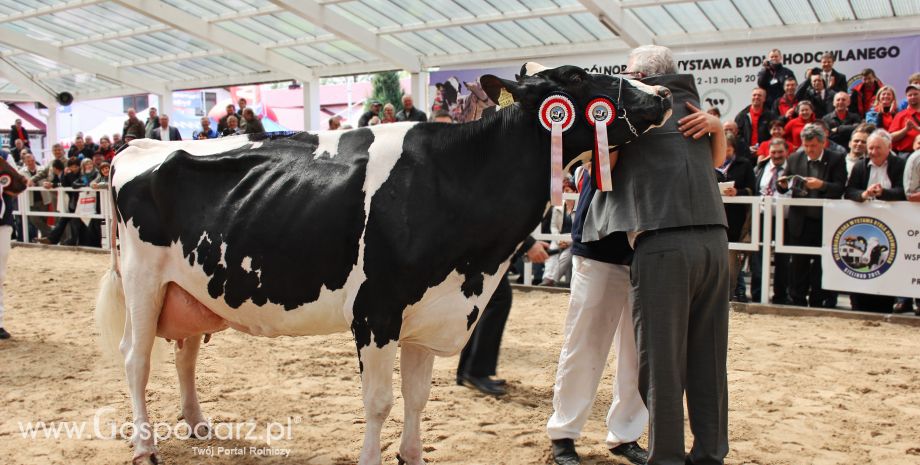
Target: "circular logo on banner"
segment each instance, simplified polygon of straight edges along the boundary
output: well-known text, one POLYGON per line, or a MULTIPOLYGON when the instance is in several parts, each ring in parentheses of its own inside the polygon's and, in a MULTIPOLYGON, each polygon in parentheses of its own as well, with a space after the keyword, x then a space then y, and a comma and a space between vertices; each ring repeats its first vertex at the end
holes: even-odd
POLYGON ((835 231, 831 245, 833 260, 846 275, 858 279, 874 279, 885 273, 891 266, 896 258, 897 246, 894 234, 886 224, 873 217, 856 217, 845 222, 835 231))
POLYGON ((589 123, 593 126, 598 122, 603 123, 608 126, 612 124, 616 115, 616 110, 611 100, 606 97, 598 97, 591 100, 586 108, 586 117, 589 123))
POLYGON ((4 188, 9 186, 12 182, 12 180, 11 176, 7 174, 2 174, 4 175, 0 175, 0 187, 4 188))
POLYGON ((575 108, 570 98, 564 94, 560 93, 553 93, 544 99, 539 109, 540 121, 543 126, 547 131, 551 131, 553 122, 562 124, 562 131, 570 129, 574 122, 575 108))

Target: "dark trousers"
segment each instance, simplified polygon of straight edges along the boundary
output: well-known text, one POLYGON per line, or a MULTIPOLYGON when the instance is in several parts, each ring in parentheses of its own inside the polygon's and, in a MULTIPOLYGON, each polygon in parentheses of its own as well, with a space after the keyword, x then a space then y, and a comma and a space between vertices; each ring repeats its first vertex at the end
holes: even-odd
POLYGON ((631 268, 631 291, 633 298, 633 314, 639 361, 639 391, 649 411, 649 465, 676 465, 685 463, 683 399, 686 394, 690 426, 694 439, 689 457, 694 465, 722 465, 728 450, 728 397, 726 368, 730 285, 727 237, 724 228, 660 231, 654 235, 644 234, 638 238, 631 268))
POLYGON ((483 377, 495 375, 498 361, 500 345, 504 329, 512 304, 512 289, 508 279, 503 278, 499 283, 491 299, 485 308, 469 340, 461 353, 458 365, 457 373, 458 377, 462 375, 473 377, 483 377))
POLYGON ((888 296, 867 294, 851 293, 850 298, 851 306, 853 310, 884 313, 892 313, 896 298, 892 296, 888 296))
MULTIPOLYGON (((801 306, 822 307, 826 306, 826 300, 830 295, 821 288, 822 273, 821 256, 794 254, 791 259, 790 277, 791 281, 790 294, 793 304, 801 306)), ((795 245, 821 247, 822 224, 820 220, 812 218, 805 218, 801 233, 790 237, 790 242, 795 245)))

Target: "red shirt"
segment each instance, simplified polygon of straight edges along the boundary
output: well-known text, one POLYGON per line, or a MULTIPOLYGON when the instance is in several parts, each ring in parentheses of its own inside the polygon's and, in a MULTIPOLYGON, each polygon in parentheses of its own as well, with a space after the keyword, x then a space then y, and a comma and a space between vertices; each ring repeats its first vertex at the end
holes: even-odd
POLYGON ((759 111, 755 111, 755 110, 752 106, 749 111, 750 116, 752 125, 751 145, 758 145, 758 123, 763 110, 759 111))
POLYGON ((778 100, 777 108, 779 112, 778 117, 785 117, 786 113, 791 109, 795 108, 798 103, 797 99, 793 96, 790 100, 784 95, 778 100))
POLYGON ((801 146, 802 142, 800 134, 805 125, 814 121, 814 117, 810 121, 806 121, 800 116, 789 121, 786 125, 784 129, 785 138, 791 147, 790 152, 801 146))
MULTIPOLYGON (((889 127, 889 132, 896 132, 906 127, 908 118, 914 118, 916 122, 920 117, 920 112, 911 108, 906 108, 895 116, 889 127)), ((911 128, 903 138, 898 141, 893 143, 892 149, 899 152, 912 152, 913 142, 920 131, 911 128)))

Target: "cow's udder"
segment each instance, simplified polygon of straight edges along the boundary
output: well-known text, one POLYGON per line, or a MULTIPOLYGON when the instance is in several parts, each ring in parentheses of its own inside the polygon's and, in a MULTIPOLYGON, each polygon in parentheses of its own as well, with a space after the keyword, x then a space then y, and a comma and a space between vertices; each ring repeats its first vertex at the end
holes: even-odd
POLYGON ((162 309, 157 324, 157 336, 172 340, 180 341, 186 338, 218 332, 228 328, 228 322, 213 312, 181 287, 173 282, 169 282, 167 288, 162 309))

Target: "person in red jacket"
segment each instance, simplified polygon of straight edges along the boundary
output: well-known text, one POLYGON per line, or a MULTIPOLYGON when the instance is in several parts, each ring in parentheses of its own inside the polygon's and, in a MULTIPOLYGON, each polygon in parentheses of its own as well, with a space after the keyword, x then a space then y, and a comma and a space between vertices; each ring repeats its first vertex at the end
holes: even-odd
POLYGON ((909 84, 905 90, 908 106, 897 114, 893 120, 889 128, 889 132, 891 133, 892 149, 899 153, 902 157, 912 151, 913 141, 920 133, 920 84, 909 84))
POLYGON ((813 104, 809 100, 804 100, 798 103, 798 110, 799 116, 789 121, 784 128, 784 136, 793 151, 802 145, 800 134, 805 125, 816 120, 813 104))
POLYGON ((850 111, 858 114, 861 118, 865 118, 867 112, 874 106, 877 92, 885 85, 877 77, 871 68, 867 68, 862 71, 862 81, 858 84, 854 86, 850 93, 850 111))

